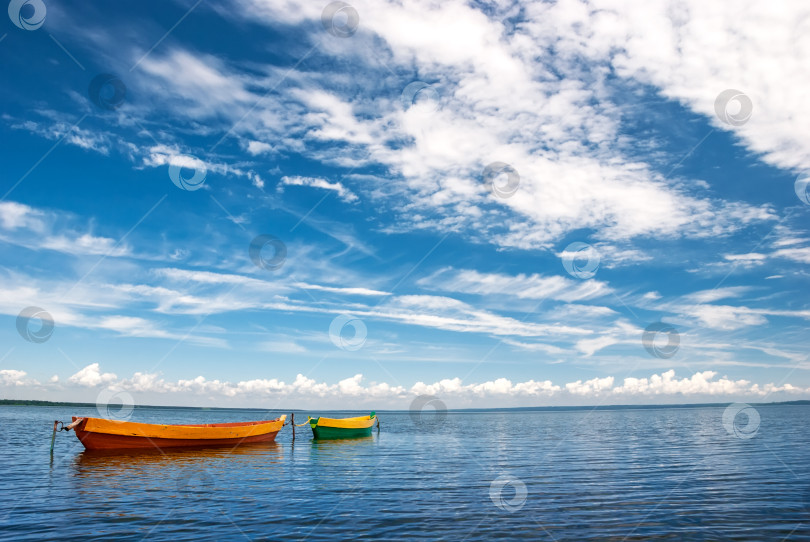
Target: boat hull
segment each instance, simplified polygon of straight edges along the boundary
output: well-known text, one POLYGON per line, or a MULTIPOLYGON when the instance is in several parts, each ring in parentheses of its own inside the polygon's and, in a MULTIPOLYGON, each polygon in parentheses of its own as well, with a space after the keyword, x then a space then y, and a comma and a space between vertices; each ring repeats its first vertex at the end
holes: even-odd
POLYGON ((316 426, 312 428, 314 438, 319 439, 336 439, 359 438, 372 436, 372 427, 364 428, 344 428, 322 427, 316 426))
POLYGON ((373 427, 377 422, 376 413, 370 414, 372 415, 352 418, 335 419, 323 417, 309 419, 310 425, 315 439, 343 439, 369 437, 371 435, 373 427))
POLYGON ((278 432, 236 439, 232 438, 218 439, 173 439, 116 435, 110 435, 88 432, 76 431, 77 436, 87 450, 143 449, 164 449, 200 447, 230 446, 254 443, 273 442, 278 432))
POLYGON ((126 422, 93 418, 85 418, 75 429, 76 435, 87 450, 130 450, 187 448, 196 447, 233 446, 274 441, 284 422, 285 416, 269 421, 219 424, 183 425, 163 425, 126 422))

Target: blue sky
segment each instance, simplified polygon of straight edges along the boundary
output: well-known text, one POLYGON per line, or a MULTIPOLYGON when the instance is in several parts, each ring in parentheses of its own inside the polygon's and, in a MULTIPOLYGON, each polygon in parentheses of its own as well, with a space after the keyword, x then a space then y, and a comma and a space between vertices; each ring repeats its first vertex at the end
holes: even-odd
POLYGON ((4 397, 93 401, 110 390, 135 403, 234 406, 406 408, 420 394, 434 395, 450 407, 810 399, 807 346, 810 208, 804 171, 810 157, 805 99, 810 41, 802 2, 786 3, 783 11, 691 1, 671 9, 640 2, 266 2, 82 3, 14 0, 0 34, 3 154, 0 218, 2 262, 0 381, 4 397))

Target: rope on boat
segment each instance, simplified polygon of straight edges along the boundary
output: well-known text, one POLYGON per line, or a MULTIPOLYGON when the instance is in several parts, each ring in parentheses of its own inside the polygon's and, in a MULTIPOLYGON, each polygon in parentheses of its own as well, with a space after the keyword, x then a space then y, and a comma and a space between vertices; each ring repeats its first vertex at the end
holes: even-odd
POLYGON ((308 417, 307 421, 300 424, 295 424, 295 427, 300 427, 309 424, 310 422, 311 417, 308 416, 308 417))
POLYGON ((60 421, 56 420, 54 421, 53 430, 50 449, 50 454, 53 455, 55 439, 57 431, 68 431, 68 432, 78 426, 85 418, 78 418, 71 423, 67 425, 60 421))

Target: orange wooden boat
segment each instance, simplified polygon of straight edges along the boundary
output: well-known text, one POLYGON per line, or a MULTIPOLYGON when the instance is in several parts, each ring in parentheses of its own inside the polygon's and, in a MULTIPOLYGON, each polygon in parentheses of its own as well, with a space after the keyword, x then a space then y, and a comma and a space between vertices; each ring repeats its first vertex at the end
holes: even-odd
POLYGON ((284 424, 287 416, 283 415, 274 420, 212 424, 174 425, 152 424, 94 418, 73 417, 69 427, 75 430, 77 436, 87 450, 140 449, 155 449, 218 446, 232 446, 251 443, 272 442, 284 424))

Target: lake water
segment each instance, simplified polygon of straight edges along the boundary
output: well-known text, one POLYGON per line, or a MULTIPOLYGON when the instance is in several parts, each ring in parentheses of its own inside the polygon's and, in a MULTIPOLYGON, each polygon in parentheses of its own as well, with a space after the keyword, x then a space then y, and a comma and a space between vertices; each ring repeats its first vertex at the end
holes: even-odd
MULTIPOLYGON (((99 415, 90 408, 0 407, 2 483, 0 494, 0 537, 4 540, 390 540, 413 539, 472 541, 502 539, 515 540, 810 540, 810 406, 757 406, 759 426, 741 423, 738 432, 723 422, 724 407, 630 410, 451 413, 414 419, 406 412, 380 413, 381 431, 369 439, 315 442, 308 427, 298 428, 295 443, 287 426, 272 445, 147 454, 101 455, 84 452, 74 433, 59 433, 52 463, 48 454, 53 419, 69 421, 71 415, 99 415)), ((273 418, 263 411, 138 410, 132 414, 132 421, 203 423, 273 418)))

